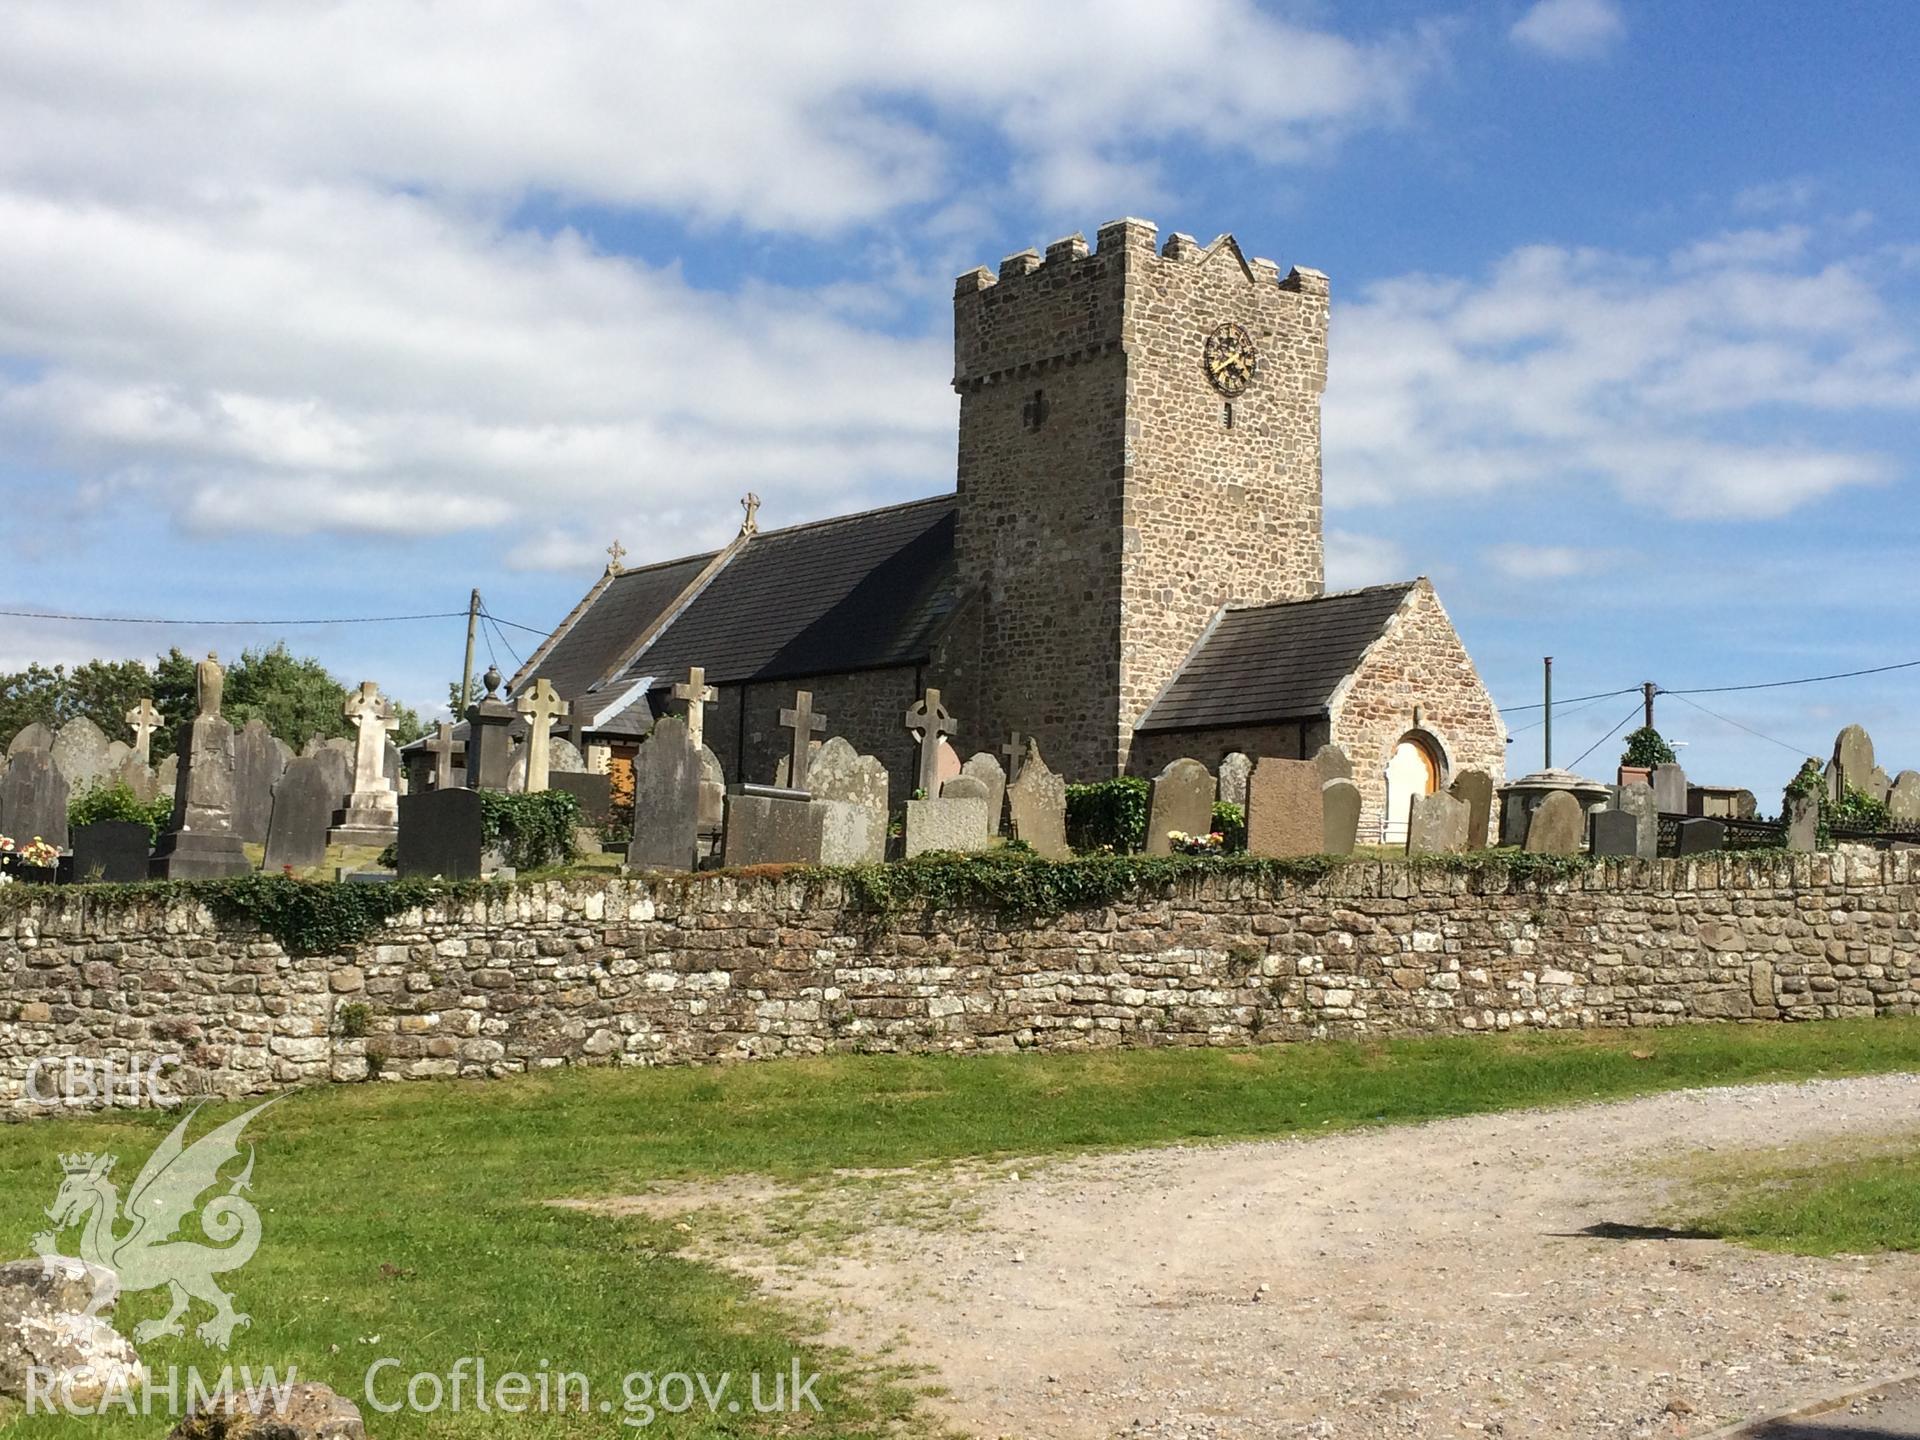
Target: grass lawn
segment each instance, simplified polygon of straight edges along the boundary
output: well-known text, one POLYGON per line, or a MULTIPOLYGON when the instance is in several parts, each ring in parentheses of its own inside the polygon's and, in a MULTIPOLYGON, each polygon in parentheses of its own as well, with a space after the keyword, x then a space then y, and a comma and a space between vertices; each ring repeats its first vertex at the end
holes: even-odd
POLYGON ((1761 1248, 1817 1256, 1920 1250, 1920 1155, 1909 1150, 1901 1154, 1861 1157, 1742 1174, 1737 1181, 1708 1182, 1721 1196, 1708 1213, 1687 1220, 1687 1227, 1761 1248))
MULTIPOLYGON (((265 1233, 256 1258, 224 1282, 253 1319, 224 1358, 189 1337, 143 1347, 151 1366, 292 1365, 360 1402, 374 1437, 598 1434, 859 1436, 883 1433, 913 1406, 910 1391, 810 1343, 801 1319, 757 1298, 746 1285, 678 1253, 685 1237, 664 1221, 598 1216, 541 1204, 555 1197, 632 1193, 658 1181, 754 1173, 799 1180, 841 1167, 899 1167, 978 1156, 1029 1155, 1208 1138, 1273 1136, 1749 1080, 1920 1069, 1920 1020, 1286 1046, 1264 1049, 959 1058, 846 1057, 701 1069, 561 1071, 509 1082, 342 1086, 292 1096, 253 1122, 254 1190, 265 1233), (579 1371, 616 1407, 613 1415, 375 1414, 362 1401, 366 1368, 379 1357, 443 1377, 461 1356, 483 1356, 489 1372, 579 1371), (820 1370, 823 1414, 773 1424, 747 1413, 659 1415, 646 1430, 620 1427, 620 1380, 630 1372, 789 1373, 796 1356, 803 1371, 820 1370)), ((175 1117, 127 1111, 101 1117, 0 1127, 0 1256, 25 1255, 61 1180, 61 1152, 113 1151, 124 1187, 175 1117)), ((162 1417, 71 1420, 14 1415, 6 1436, 160 1436, 169 1426, 162 1417)), ((154 1293, 123 1299, 116 1321, 124 1332, 162 1308, 154 1293)), ((1913 1196, 1913 1169, 1889 1180, 1913 1196)), ((1909 1197, 1902 1234, 1920 1229, 1909 1197)), ((906 1433, 929 1434, 925 1418, 908 1421, 906 1433)))

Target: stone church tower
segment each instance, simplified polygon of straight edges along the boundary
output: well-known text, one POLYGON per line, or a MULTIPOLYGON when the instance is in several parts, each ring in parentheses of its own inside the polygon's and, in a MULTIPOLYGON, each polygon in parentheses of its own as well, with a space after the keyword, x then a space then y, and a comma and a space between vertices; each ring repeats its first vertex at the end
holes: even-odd
POLYGON ((1324 274, 1245 257, 1231 236, 1204 247, 1177 233, 1159 247, 1154 224, 1129 218, 1101 227, 1092 250, 1077 236, 961 276, 955 294, 955 388, 961 397, 955 547, 961 607, 934 667, 954 686, 964 734, 985 739, 1017 731, 1042 737, 1052 768, 1089 779, 1126 770, 1135 727, 1223 606, 1305 599, 1324 592, 1319 402, 1326 378, 1328 285, 1324 274))

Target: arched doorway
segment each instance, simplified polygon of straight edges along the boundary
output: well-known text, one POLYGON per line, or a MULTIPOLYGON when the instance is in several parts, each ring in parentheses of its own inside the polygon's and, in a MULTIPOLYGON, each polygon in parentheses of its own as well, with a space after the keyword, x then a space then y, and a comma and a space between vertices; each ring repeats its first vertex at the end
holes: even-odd
POLYGON ((1385 806, 1382 841, 1388 845, 1402 845, 1406 842, 1411 806, 1416 798, 1433 793, 1442 787, 1442 762, 1436 747, 1424 735, 1410 731, 1397 744, 1386 766, 1385 806))

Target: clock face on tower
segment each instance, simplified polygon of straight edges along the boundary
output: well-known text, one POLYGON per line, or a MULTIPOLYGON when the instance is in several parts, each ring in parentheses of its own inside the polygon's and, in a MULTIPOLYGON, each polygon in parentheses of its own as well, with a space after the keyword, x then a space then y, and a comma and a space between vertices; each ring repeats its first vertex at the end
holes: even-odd
POLYGON ((1251 336, 1243 326, 1229 322, 1220 325, 1209 335, 1204 348, 1203 364, 1208 380, 1220 393, 1230 397, 1239 395, 1248 387, 1255 374, 1257 359, 1251 336))

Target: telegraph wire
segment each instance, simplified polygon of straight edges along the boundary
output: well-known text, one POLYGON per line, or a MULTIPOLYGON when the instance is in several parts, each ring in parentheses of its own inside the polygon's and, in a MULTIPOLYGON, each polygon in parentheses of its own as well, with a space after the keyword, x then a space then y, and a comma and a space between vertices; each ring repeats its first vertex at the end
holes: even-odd
MULTIPOLYGON (((1641 693, 1641 687, 1637 685, 1628 688, 1577 697, 1571 697, 1565 700, 1556 699, 1553 703, 1556 709, 1561 706, 1579 704, 1585 701, 1595 701, 1631 693, 1636 694, 1641 693)), ((1547 708, 1544 702, 1534 702, 1527 704, 1501 707, 1503 713, 1547 708)))
POLYGON ((316 619, 188 619, 68 614, 18 610, 0 610, 0 617, 65 622, 158 625, 189 627, 274 626, 288 627, 410 622, 463 617, 466 611, 377 616, 339 617, 316 619))
POLYGON ((1710 717, 1804 758, 1810 754, 1807 749, 1780 741, 1773 737, 1688 699, 1685 692, 1660 692, 1669 694, 1710 717))
POLYGON ((1680 697, 1692 694, 1707 694, 1780 688, 1879 674, 1920 667, 1920 659, 1858 670, 1787 680, 1749 684, 1694 688, 1683 690, 1658 690, 1659 694, 1670 694, 1680 697))
POLYGON ((1575 769, 1595 750, 1619 733, 1640 711, 1640 706, 1636 705, 1626 716, 1609 731, 1598 739, 1577 757, 1567 768, 1575 769))

